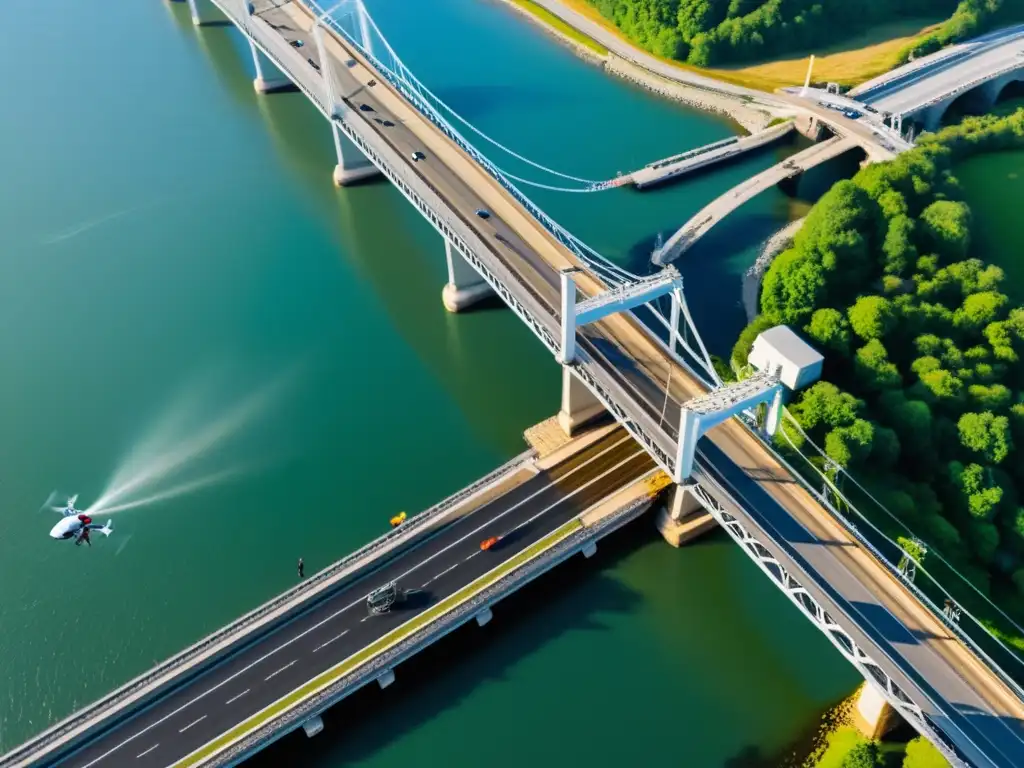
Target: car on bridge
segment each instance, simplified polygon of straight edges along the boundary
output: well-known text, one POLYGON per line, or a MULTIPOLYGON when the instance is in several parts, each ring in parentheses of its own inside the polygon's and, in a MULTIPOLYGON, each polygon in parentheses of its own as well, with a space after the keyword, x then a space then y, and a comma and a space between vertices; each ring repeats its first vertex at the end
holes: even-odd
POLYGON ((425 159, 425 154, 420 151, 414 151, 410 154, 414 162, 425 159))
POLYGON ((500 541, 500 537, 496 536, 493 536, 483 540, 480 545, 480 550, 485 551, 489 550, 492 548, 500 541))
POLYGON ((485 220, 490 218, 490 212, 484 209, 478 209, 474 212, 477 216, 485 220))

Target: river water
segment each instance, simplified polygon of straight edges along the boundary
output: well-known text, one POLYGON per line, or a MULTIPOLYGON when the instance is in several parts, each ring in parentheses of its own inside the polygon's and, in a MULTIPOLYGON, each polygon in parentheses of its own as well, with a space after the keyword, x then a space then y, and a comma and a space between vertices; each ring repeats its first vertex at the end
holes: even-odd
MULTIPOLYGON (((192 29, 184 4, 114 0, 103 6, 56 0, 44 12, 31 0, 8 0, 0 40, 0 65, 7 75, 0 132, 0 424, 0 659, 0 752, 292 584, 297 556, 315 571, 383 531, 396 510, 421 510, 524 449, 522 430, 558 409, 558 368, 513 314, 497 308, 453 317, 439 303, 445 272, 441 240, 385 182, 337 191, 329 184, 334 150, 323 121, 297 93, 257 99, 247 52, 231 28, 192 29), (115 534, 90 549, 46 538, 58 515, 40 508, 53 490, 112 508, 157 499, 113 514, 115 534)), ((486 630, 462 632, 399 672, 395 687, 354 697, 327 718, 328 731, 314 740, 291 736, 253 762, 263 765, 452 764, 588 761, 592 764, 768 765, 856 683, 854 671, 722 534, 680 551, 663 544, 645 520, 606 544, 596 559, 567 566, 500 607, 486 630)), ((731 126, 608 78, 503 6, 486 0, 436 0, 428 4, 377 0, 370 8, 410 67, 478 126, 540 162, 597 179, 730 134, 731 126)), ((622 263, 640 266, 657 230, 667 234, 714 196, 774 159, 771 153, 645 196, 625 189, 598 195, 537 194, 538 201, 574 231, 622 263)), ((724 352, 740 326, 739 279, 762 238, 792 215, 794 203, 778 193, 754 201, 682 264, 690 298, 710 345, 724 352)))

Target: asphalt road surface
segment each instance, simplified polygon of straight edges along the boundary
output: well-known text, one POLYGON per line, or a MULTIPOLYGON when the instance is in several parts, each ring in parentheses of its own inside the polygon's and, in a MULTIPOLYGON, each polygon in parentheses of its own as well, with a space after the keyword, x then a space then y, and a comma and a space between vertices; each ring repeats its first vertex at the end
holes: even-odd
POLYGON ((120 725, 58 764, 63 768, 88 768, 92 766, 131 766, 135 768, 161 768, 177 761, 280 698, 499 565, 619 488, 625 487, 653 468, 652 459, 620 428, 589 448, 448 526, 365 577, 328 595, 305 613, 120 725), (411 594, 387 614, 370 616, 364 600, 369 592, 392 581, 411 594), (491 536, 504 537, 493 549, 481 551, 480 542, 491 536))

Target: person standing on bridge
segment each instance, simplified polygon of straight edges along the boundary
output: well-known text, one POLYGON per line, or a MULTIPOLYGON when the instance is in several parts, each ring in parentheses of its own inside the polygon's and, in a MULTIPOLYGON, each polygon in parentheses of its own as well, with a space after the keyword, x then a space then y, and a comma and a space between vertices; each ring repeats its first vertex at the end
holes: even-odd
POLYGON ((298 560, 297 569, 299 579, 304 579, 304 563, 302 558, 300 557, 298 560))

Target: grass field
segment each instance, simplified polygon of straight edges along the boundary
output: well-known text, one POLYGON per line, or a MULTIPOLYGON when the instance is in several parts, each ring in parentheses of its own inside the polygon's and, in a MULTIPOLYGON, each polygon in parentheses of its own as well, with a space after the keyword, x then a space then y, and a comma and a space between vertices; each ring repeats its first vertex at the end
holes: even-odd
POLYGON ((897 65, 899 52, 910 42, 928 31, 943 20, 938 18, 920 19, 899 20, 872 28, 855 37, 821 50, 810 50, 792 54, 785 59, 736 68, 713 69, 707 70, 710 74, 767 91, 803 83, 810 54, 816 55, 813 77, 814 81, 830 81, 848 85, 855 85, 885 72, 897 65))
MULTIPOLYGON (((850 85, 862 82, 889 70, 896 65, 899 51, 911 41, 930 30, 943 21, 941 17, 904 19, 875 27, 843 42, 835 44, 822 50, 797 52, 783 60, 732 68, 718 68, 702 69, 668 59, 660 59, 681 69, 710 75, 727 82, 765 91, 803 83, 809 56, 813 53, 816 57, 814 76, 815 81, 828 80, 850 85)), ((564 4, 589 18, 628 42, 627 38, 586 0, 561 0, 564 4)), ((560 30, 568 28, 565 23, 527 0, 511 0, 560 30)), ((599 45, 588 38, 592 45, 599 45)))

